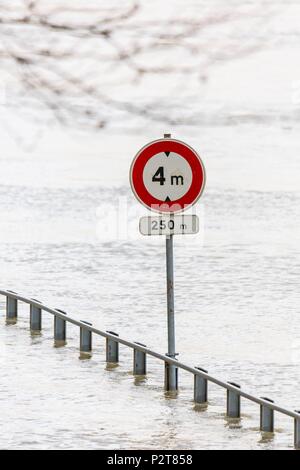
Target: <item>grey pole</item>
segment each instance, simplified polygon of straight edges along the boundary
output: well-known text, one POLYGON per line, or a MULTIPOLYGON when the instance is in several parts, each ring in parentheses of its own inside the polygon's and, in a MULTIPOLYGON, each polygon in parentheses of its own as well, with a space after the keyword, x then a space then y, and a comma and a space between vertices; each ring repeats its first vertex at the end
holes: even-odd
MULTIPOLYGON (((80 351, 86 353, 88 353, 92 351, 92 332, 89 330, 83 327, 80 327, 80 351)), ((90 326, 93 324, 85 321, 82 321, 82 323, 84 323, 90 326)))
MULTIPOLYGON (((106 362, 111 363, 118 363, 119 361, 119 343, 113 340, 114 339, 107 338, 106 341, 106 362)), ((111 331, 107 331, 107 333, 108 333, 115 336, 120 336, 116 333, 111 331)))
MULTIPOLYGON (((30 304, 30 329, 33 331, 41 331, 42 327, 42 312, 41 308, 34 305, 30 304)), ((40 303, 42 303, 35 299, 31 299, 34 301, 40 303)))
MULTIPOLYGON (((208 380, 203 377, 199 376, 195 374, 194 377, 194 399, 195 403, 202 404, 203 404, 207 403, 208 399, 208 380)), ((199 367, 194 367, 197 369, 203 372, 208 373, 208 371, 203 369, 199 367)))
MULTIPOLYGON (((8 321, 12 321, 17 320, 18 314, 18 303, 17 299, 7 296, 6 307, 6 318, 8 321)), ((12 291, 11 291, 12 293, 14 292, 12 291)))
MULTIPOLYGON (((260 405, 260 429, 262 432, 266 432, 273 433, 274 431, 274 410, 269 407, 266 405, 260 405)), ((264 397, 262 397, 262 399, 271 403, 274 403, 274 401, 268 398, 264 397)))
MULTIPOLYGON (((166 237, 166 260, 167 282, 167 301, 168 323, 168 351, 167 355, 172 358, 176 359, 175 338, 175 316, 174 293, 174 282, 173 249, 173 235, 171 235, 166 237)), ((178 369, 176 366, 165 363, 165 389, 169 391, 178 391, 178 369)), ((171 138, 171 134, 164 134, 164 138, 171 138)))
MULTIPOLYGON (((231 390, 227 390, 227 417, 232 418, 240 418, 241 412, 240 397, 239 393, 236 392, 231 390)), ((238 389, 242 388, 237 384, 232 382, 227 382, 238 389)))
MULTIPOLYGON (((133 360, 133 371, 134 375, 146 375, 146 354, 143 352, 136 349, 134 349, 133 360)), ((147 346, 141 343, 137 342, 135 344, 145 347, 147 346)))
POLYGON ((299 414, 299 418, 295 418, 294 423, 294 445, 295 449, 300 450, 300 411, 297 411, 295 412, 299 414))
MULTIPOLYGON (((64 342, 66 341, 66 320, 63 319, 55 315, 54 320, 54 337, 55 341, 64 342)), ((67 315, 66 312, 62 311, 63 310, 55 309, 59 312, 65 314, 63 315, 67 315)))
POLYGON ((178 389, 178 368, 175 366, 166 362, 165 363, 165 390, 168 391, 177 391, 178 389))

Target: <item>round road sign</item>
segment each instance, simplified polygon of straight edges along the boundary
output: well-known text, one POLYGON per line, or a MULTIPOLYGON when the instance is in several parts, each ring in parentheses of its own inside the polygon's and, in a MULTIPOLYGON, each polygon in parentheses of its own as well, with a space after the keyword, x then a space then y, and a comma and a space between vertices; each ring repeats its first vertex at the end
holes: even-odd
POLYGON ((150 143, 143 147, 137 154, 132 163, 130 171, 130 181, 132 189, 136 197, 143 205, 152 210, 157 212, 170 213, 180 212, 185 210, 191 206, 198 200, 202 193, 205 185, 205 168, 198 154, 188 145, 180 141, 169 138, 164 138, 150 143))

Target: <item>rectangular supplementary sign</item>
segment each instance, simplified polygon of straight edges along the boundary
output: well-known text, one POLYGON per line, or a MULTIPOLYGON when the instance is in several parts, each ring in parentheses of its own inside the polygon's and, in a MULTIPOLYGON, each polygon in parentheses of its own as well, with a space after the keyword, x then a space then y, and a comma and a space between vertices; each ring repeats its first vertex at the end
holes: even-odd
POLYGON ((143 217, 140 219, 139 228, 141 234, 150 236, 151 235, 174 235, 195 234, 199 232, 199 220, 198 216, 194 215, 163 215, 159 216, 155 216, 143 217))

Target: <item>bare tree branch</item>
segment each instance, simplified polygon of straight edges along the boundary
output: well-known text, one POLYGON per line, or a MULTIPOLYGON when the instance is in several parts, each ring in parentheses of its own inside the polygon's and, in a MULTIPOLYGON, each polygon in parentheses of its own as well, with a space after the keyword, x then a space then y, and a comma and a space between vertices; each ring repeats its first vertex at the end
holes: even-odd
MULTIPOLYGON (((19 96, 11 97, 8 106, 29 106, 33 109, 49 109, 60 123, 101 128, 112 121, 132 116, 174 124, 195 124, 199 118, 199 111, 195 109, 183 112, 182 107, 170 106, 170 96, 161 92, 165 78, 176 91, 176 97, 185 96, 187 79, 197 81, 199 88, 207 80, 213 66, 253 53, 268 45, 263 33, 266 27, 266 14, 262 20, 255 7, 245 9, 234 5, 207 9, 191 17, 184 14, 180 18, 177 13, 166 18, 149 18, 143 12, 143 1, 131 0, 121 2, 111 1, 106 7, 102 1, 87 2, 83 0, 46 1, 36 0, 1 0, 0 5, 0 62, 7 75, 19 83, 19 96), (261 31, 261 37, 246 35, 236 27, 244 22, 261 31), (169 105, 163 106, 165 100, 169 105), (149 76, 151 85, 149 90, 149 76)), ((266 3, 270 17, 275 11, 270 4, 266 3)))

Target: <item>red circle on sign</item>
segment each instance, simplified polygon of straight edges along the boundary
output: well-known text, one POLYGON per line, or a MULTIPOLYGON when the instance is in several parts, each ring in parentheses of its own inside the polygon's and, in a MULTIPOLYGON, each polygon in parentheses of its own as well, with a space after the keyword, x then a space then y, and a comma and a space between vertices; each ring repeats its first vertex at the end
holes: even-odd
POLYGON ((205 182, 205 168, 198 154, 188 145, 178 140, 164 138, 150 143, 142 148, 135 157, 132 163, 130 171, 130 179, 132 190, 139 201, 148 208, 157 212, 172 213, 181 212, 194 204, 199 198, 204 190, 205 182), (154 156, 163 152, 174 152, 179 155, 187 161, 192 171, 192 181, 189 189, 182 197, 176 200, 169 201, 167 200, 163 201, 158 199, 151 195, 144 184, 143 175, 144 169, 148 161, 154 156))

